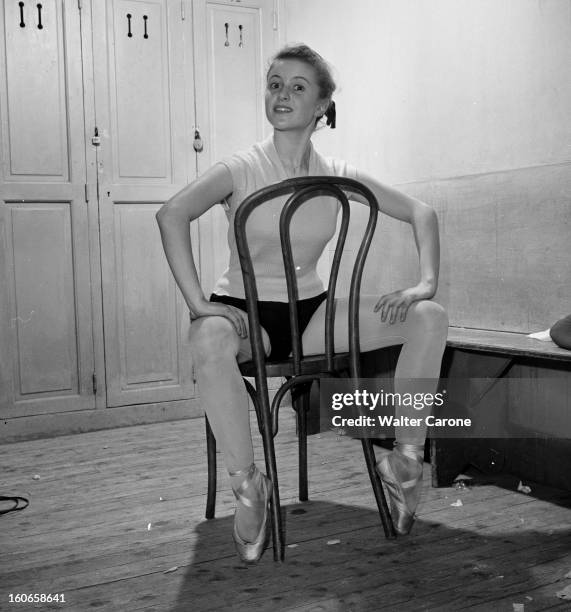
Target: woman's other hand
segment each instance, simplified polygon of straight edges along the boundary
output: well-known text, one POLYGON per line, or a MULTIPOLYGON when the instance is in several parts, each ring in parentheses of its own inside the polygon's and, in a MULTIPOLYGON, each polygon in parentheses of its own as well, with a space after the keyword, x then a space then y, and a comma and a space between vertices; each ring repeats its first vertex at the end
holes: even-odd
POLYGON ((389 323, 392 324, 399 320, 405 322, 410 305, 417 301, 433 298, 434 291, 430 286, 420 283, 413 287, 401 290, 398 290, 382 296, 374 307, 374 312, 381 312, 381 319, 384 323, 388 319, 389 323))

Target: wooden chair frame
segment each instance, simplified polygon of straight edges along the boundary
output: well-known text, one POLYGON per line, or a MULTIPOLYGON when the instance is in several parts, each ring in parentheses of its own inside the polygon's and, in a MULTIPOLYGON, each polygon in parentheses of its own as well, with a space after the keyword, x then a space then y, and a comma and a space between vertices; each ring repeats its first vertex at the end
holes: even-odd
MULTIPOLYGON (((308 500, 307 469, 307 414, 309 403, 309 389, 312 382, 321 378, 338 376, 340 371, 348 370, 352 378, 360 378, 359 308, 361 281, 366 258, 376 226, 378 214, 378 203, 373 193, 363 184, 353 179, 327 176, 315 176, 289 179, 254 192, 240 204, 235 216, 234 227, 238 252, 242 269, 248 313, 249 333, 252 349, 252 360, 239 365, 242 376, 255 378, 255 388, 245 379, 246 386, 254 404, 262 437, 267 473, 274 486, 271 505, 274 560, 283 561, 285 546, 273 439, 278 431, 278 410, 284 395, 291 390, 297 417, 297 430, 299 442, 299 501, 308 500), (325 351, 323 355, 304 357, 303 353, 296 305, 298 293, 290 233, 291 219, 300 206, 316 196, 330 196, 341 202, 342 218, 327 289, 325 325, 325 351), (292 333, 292 356, 285 361, 267 363, 257 308, 258 296, 255 276, 246 236, 246 223, 251 213, 259 206, 270 200, 291 193, 282 210, 279 225, 289 303, 289 315, 292 333), (334 308, 337 279, 350 219, 350 204, 346 192, 361 196, 365 205, 369 207, 369 216, 352 271, 349 299, 349 352, 341 354, 334 353, 334 308), (286 381, 279 389, 270 404, 267 382, 267 377, 285 377, 286 381)), ((382 525, 387 538, 396 537, 380 480, 375 468, 375 456, 371 439, 363 438, 361 442, 382 525)), ((206 518, 214 518, 216 487, 216 441, 206 418, 208 470, 208 485, 206 518)))

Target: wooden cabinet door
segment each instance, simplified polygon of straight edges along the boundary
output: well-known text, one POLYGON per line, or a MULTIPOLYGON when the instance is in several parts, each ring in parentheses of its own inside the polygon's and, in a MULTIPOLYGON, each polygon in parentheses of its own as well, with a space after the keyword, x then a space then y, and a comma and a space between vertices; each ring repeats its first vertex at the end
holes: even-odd
POLYGON ((195 176, 195 153, 192 147, 193 84, 191 7, 187 3, 169 0, 100 0, 92 3, 93 13, 96 123, 101 144, 98 148, 98 169, 107 400, 107 406, 114 406, 184 399, 195 394, 188 344, 189 314, 169 269, 162 247, 155 214, 164 202, 195 176))
MULTIPOLYGON (((278 40, 276 4, 273 0, 244 0, 238 3, 231 0, 193 0, 194 46, 196 73, 196 108, 197 126, 205 147, 198 157, 198 173, 200 174, 217 161, 241 149, 247 148, 264 137, 269 128, 265 115, 264 106, 265 74, 268 67, 267 62, 275 50, 278 40)), ((222 206, 216 206, 199 219, 201 276, 202 287, 208 295, 217 279, 228 265, 227 233, 228 223, 222 206)))
POLYGON ((0 417, 5 418, 95 408, 95 399, 93 387, 94 359, 89 254, 88 209, 97 203, 86 203, 86 162, 83 114, 82 61, 80 10, 76 0, 43 0, 41 4, 4 0, 0 8, 0 387, 0 417))

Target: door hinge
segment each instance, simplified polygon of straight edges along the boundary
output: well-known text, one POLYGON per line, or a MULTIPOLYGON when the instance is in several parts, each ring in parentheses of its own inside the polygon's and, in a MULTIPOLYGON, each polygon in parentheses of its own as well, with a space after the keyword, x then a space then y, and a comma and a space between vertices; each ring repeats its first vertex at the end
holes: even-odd
POLYGON ((97 376, 95 372, 92 375, 92 386, 93 394, 96 395, 97 393, 97 376))
POLYGON ((278 14, 277 10, 273 10, 272 14, 273 24, 273 30, 276 31, 278 30, 278 14))
POLYGON ((181 0, 180 6, 181 12, 181 20, 183 20, 183 22, 186 18, 186 12, 185 1, 183 0, 181 0))
POLYGON ((82 0, 77 0, 78 2, 78 9, 81 10, 82 8, 82 0))
POLYGON ((84 186, 85 190, 85 202, 88 203, 89 201, 89 188, 87 183, 86 182, 84 186))

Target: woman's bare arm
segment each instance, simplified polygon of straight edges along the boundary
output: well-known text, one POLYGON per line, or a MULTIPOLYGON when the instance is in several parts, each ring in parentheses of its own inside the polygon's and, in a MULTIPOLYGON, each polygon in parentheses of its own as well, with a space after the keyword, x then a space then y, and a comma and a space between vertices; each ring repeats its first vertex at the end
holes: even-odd
POLYGON ((244 320, 237 310, 222 304, 215 304, 208 301, 202 290, 192 252, 190 233, 190 222, 197 219, 214 205, 228 196, 233 190, 232 176, 227 167, 221 164, 216 164, 196 180, 189 184, 165 203, 157 213, 156 217, 160 230, 163 246, 170 268, 190 310, 192 318, 210 315, 225 316, 233 323, 239 335, 244 337, 246 333, 244 320))
POLYGON ((413 287, 401 290, 382 296, 375 309, 380 311, 384 321, 388 315, 392 323, 399 317, 404 321, 409 306, 412 302, 432 298, 436 292, 438 284, 440 255, 438 220, 435 211, 428 205, 391 187, 384 185, 374 178, 360 172, 358 179, 370 188, 378 200, 380 211, 394 218, 409 223, 412 227, 419 257, 420 275, 419 282, 413 287))

